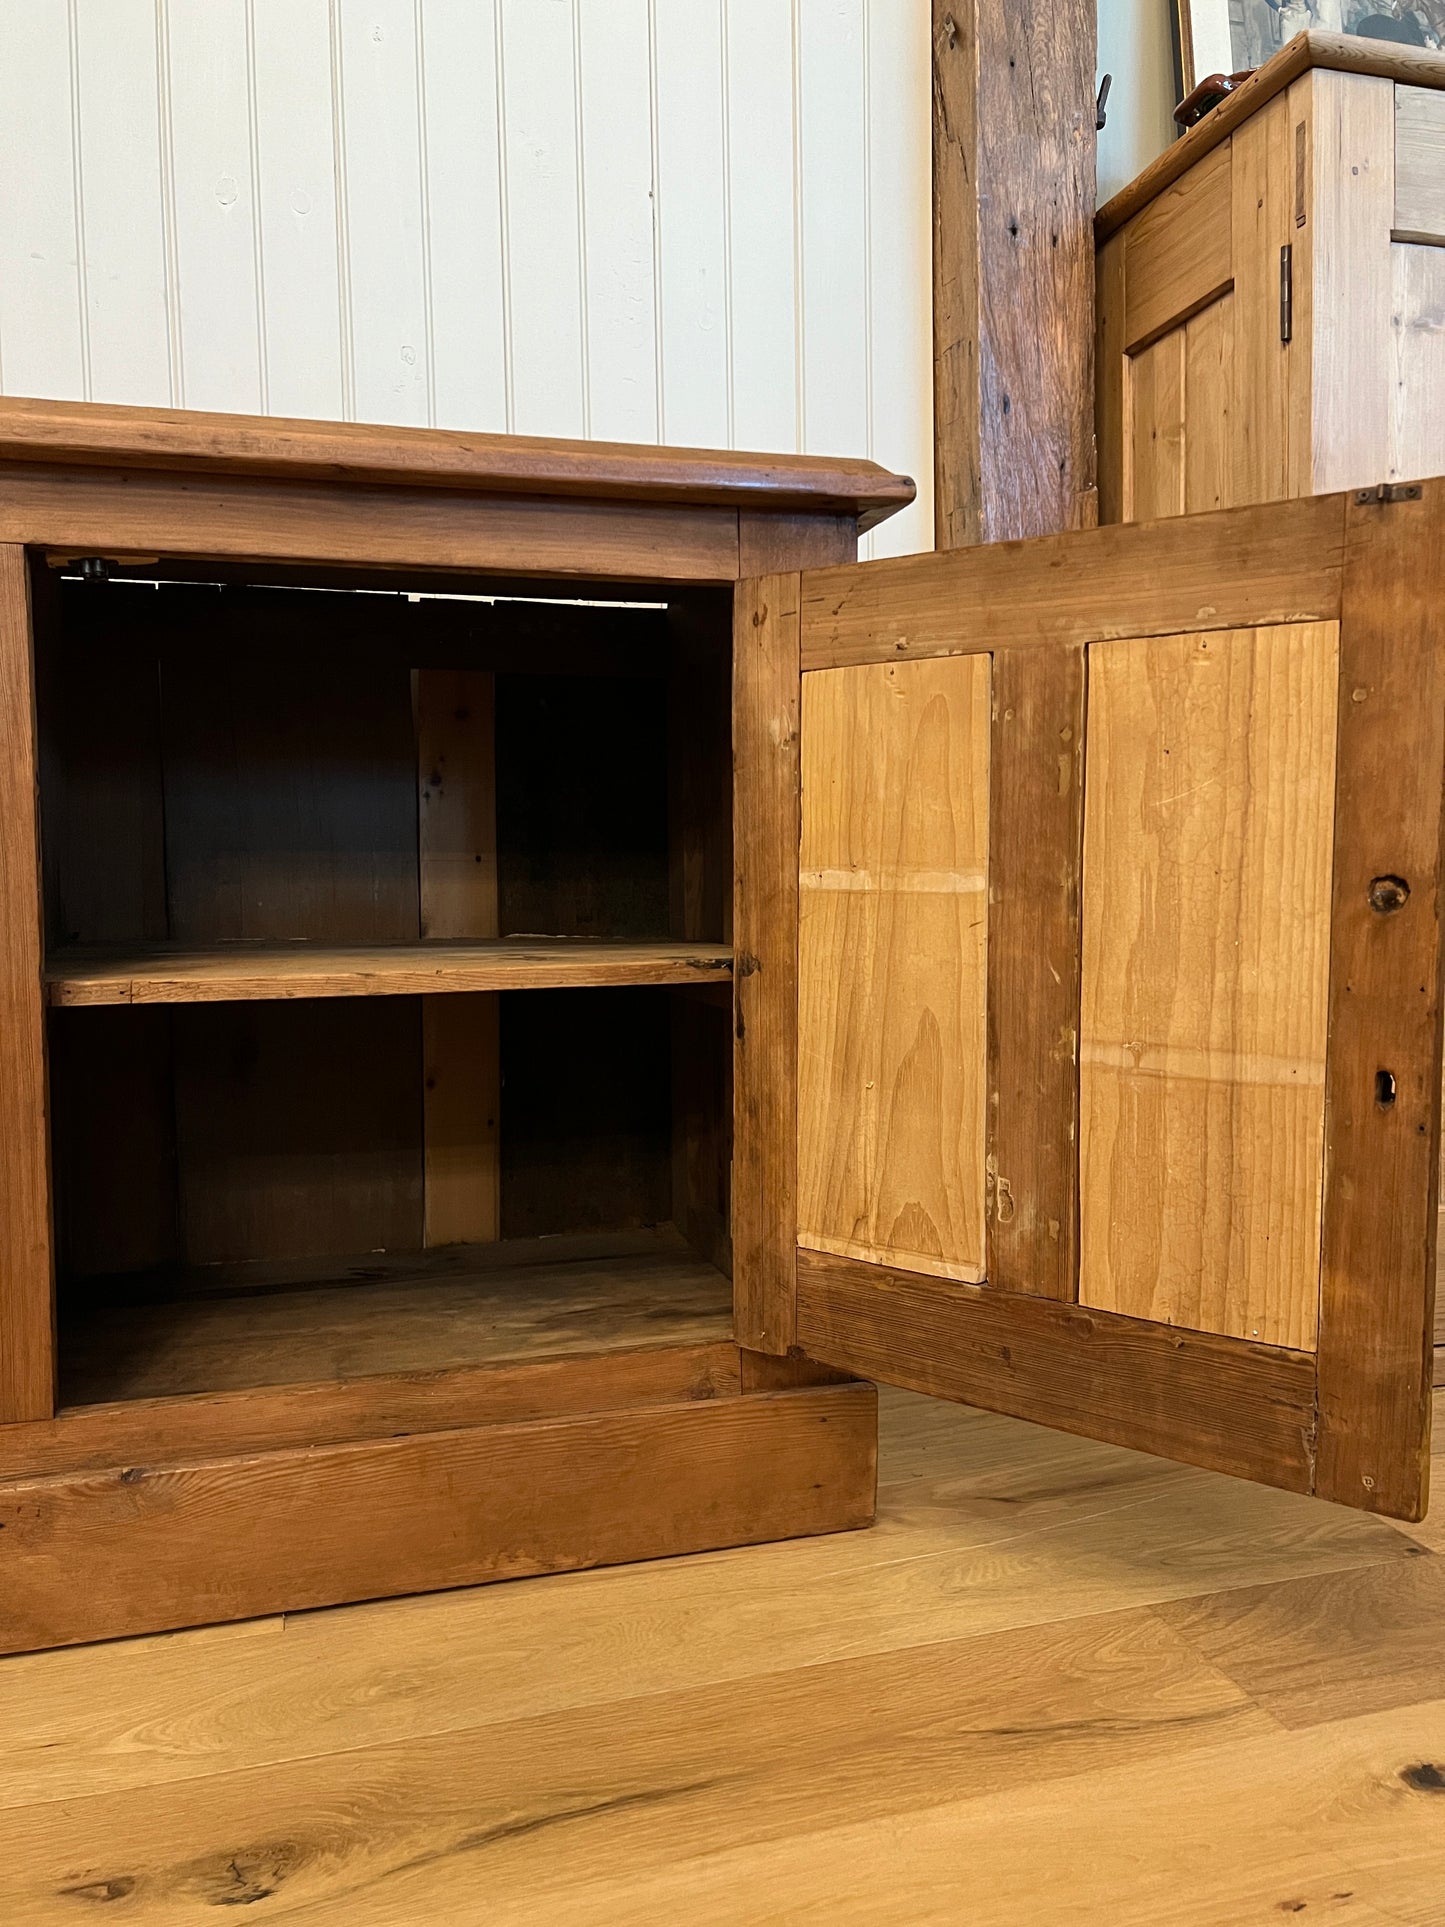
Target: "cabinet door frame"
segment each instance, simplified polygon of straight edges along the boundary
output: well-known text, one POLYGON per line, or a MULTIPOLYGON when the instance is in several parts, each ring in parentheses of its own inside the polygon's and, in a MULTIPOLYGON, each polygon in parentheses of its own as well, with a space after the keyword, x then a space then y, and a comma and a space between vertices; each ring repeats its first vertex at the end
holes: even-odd
MULTIPOLYGON (((740 1342, 773 1352, 795 1345, 815 1360, 889 1382, 1400 1517, 1420 1517, 1427 1501, 1441 1071, 1441 803, 1445 790, 1445 640, 1431 626, 1445 593, 1445 483, 1427 483, 1413 500, 1329 496, 972 550, 825 569, 744 586, 738 623, 770 634, 773 698, 739 749, 770 758, 775 788, 766 841, 777 887, 752 894, 752 925, 738 933, 739 1021, 774 1038, 797 997, 798 689, 812 670, 982 652, 994 655, 992 863, 1003 839, 1028 837, 1028 760, 1060 725, 1044 697, 1035 729, 999 691, 1042 650, 1056 667, 1028 684, 1078 706, 1087 647, 1108 640, 1312 622, 1340 624, 1319 1340, 1311 1353, 1086 1308, 1077 1302, 1077 1276, 1011 1244, 991 1196, 988 1281, 979 1286, 791 1246, 796 1214, 797 1032, 753 1080, 770 1084, 764 1107, 740 1093, 739 1152, 752 1163, 754 1289, 744 1300, 740 1342), (1406 879, 1404 901, 1382 879, 1406 879)), ((1079 891, 1067 868, 1037 902, 995 914, 990 934, 989 1093, 1038 1084, 1064 1008, 1078 1033, 1079 891), (1075 965, 1058 975, 1027 966, 1041 946, 1075 965)), ((990 1132, 1014 1131, 1038 1181, 1071 1199, 1071 1164, 1059 1151, 1078 1115, 1077 1060, 1040 1109, 1000 1102, 990 1132)), ((1077 849, 1079 783, 1049 833, 1077 849)))

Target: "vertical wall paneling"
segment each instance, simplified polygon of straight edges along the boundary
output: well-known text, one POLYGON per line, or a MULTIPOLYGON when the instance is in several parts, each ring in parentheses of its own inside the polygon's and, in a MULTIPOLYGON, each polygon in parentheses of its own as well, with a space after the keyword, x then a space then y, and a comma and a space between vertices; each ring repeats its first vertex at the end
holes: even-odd
MULTIPOLYGON (((662 440, 687 446, 727 445, 731 439, 731 387, 727 332, 730 302, 727 250, 722 0, 663 0, 653 8, 660 287, 662 440)), ((764 290, 749 298, 771 298, 764 290)))
POLYGON ((770 0, 726 0, 725 23, 728 256, 731 276, 730 331, 734 439, 737 446, 752 449, 795 448, 800 430, 797 370, 797 229, 794 188, 794 70, 791 8, 770 0))
POLYGON ((587 434, 581 231, 578 183, 574 11, 572 0, 501 0, 501 43, 506 232, 513 430, 523 434, 577 436, 587 434))
POLYGON ((422 0, 419 10, 424 196, 430 305, 432 398, 436 424, 496 432, 506 430, 507 387, 504 321, 495 0, 422 0))
MULTIPOLYGON (((0 0, 0 389, 7 392, 560 435, 864 454, 916 476, 926 499, 931 468, 929 0, 0 0)), ((863 541, 865 555, 931 546, 931 507, 925 499, 863 541)))
POLYGON ((8 392, 66 399, 83 397, 85 389, 71 79, 68 0, 5 0, 0 7, 0 123, 8 149, 0 174, 0 378, 8 392))
POLYGON ((267 411, 284 416, 332 418, 347 415, 341 261, 339 252, 336 153, 338 129, 332 86, 332 48, 327 0, 250 0, 256 189, 261 238, 262 354, 267 411))
POLYGON ((345 222, 354 357, 355 412, 358 419, 419 425, 430 421, 428 336, 430 311, 423 218, 417 0, 344 0, 338 8, 345 222))
POLYGON ((658 439, 657 332, 649 0, 577 0, 579 171, 585 311, 585 345, 590 434, 603 439, 646 442, 658 439))
POLYGON ((801 295, 803 445, 810 453, 869 453, 867 304, 870 209, 867 190, 868 130, 864 0, 796 0, 799 56, 801 295))
POLYGON ((866 557, 908 553, 932 545, 932 381, 919 381, 918 369, 929 367, 932 351, 930 306, 917 292, 929 284, 931 268, 930 230, 926 216, 931 194, 931 139, 927 114, 908 110, 910 103, 927 103, 931 82, 928 16, 926 7, 896 7, 891 0, 868 0, 866 16, 868 258, 865 313, 870 418, 867 452, 886 465, 913 474, 919 487, 914 506, 863 536, 859 554, 866 557))
POLYGON ((171 289, 172 324, 178 343, 187 407, 260 412, 265 402, 261 375, 256 218, 253 196, 251 87, 246 0, 165 0, 162 16, 163 67, 167 80, 171 202, 175 256, 171 289))
POLYGON ((75 0, 73 23, 79 121, 79 180, 92 392, 95 399, 146 405, 180 405, 183 396, 173 375, 168 306, 175 268, 168 255, 163 183, 159 64, 161 19, 154 0, 75 0))

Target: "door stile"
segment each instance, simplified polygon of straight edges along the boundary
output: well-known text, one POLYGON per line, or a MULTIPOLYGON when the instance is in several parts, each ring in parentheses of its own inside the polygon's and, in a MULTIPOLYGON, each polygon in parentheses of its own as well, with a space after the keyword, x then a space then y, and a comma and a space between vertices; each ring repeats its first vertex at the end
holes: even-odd
POLYGON ((998 1289, 1070 1302, 1078 1297, 1078 1053, 1081 983, 1081 899, 1087 650, 1077 643, 1051 648, 999 649, 994 653, 989 820, 987 1151, 987 1280, 998 1289))
POLYGON ((1417 501, 1348 501, 1342 607, 1326 1109, 1326 1162, 1317 1393, 1317 1490, 1321 1496, 1406 1518, 1422 1517, 1428 1497, 1441 1075, 1441 815, 1445 784, 1445 649, 1438 629, 1445 600, 1445 483, 1426 482, 1417 501))
POLYGON ((0 899, 8 908, 0 930, 0 1424, 51 1418, 54 1407, 54 1296, 47 1105, 37 782, 37 738, 30 584, 26 551, 18 545, 0 545, 0 899))
POLYGON ((735 591, 733 717, 735 876, 734 923, 734 1151, 732 1191, 735 1325, 738 1344, 757 1351, 783 1355, 796 1338, 797 1110, 801 671, 800 658, 801 576, 795 572, 741 580, 735 591))

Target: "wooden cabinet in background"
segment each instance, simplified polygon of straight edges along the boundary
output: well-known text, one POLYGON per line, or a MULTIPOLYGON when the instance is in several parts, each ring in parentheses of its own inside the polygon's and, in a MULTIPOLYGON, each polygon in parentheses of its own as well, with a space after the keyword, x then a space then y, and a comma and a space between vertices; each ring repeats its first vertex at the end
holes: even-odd
POLYGON ((1427 1500, 1445 759, 1445 482, 1398 502, 1333 496, 859 565, 855 534, 912 492, 871 466, 5 401, 0 426, 0 1651, 862 1526, 873 1516, 877 1379, 1361 1507, 1414 1518, 1427 1500))
POLYGON ((1101 521, 1138 520, 1433 475, 1445 468, 1445 55, 1314 32, 1297 38, 1098 213, 1097 422, 1101 521))

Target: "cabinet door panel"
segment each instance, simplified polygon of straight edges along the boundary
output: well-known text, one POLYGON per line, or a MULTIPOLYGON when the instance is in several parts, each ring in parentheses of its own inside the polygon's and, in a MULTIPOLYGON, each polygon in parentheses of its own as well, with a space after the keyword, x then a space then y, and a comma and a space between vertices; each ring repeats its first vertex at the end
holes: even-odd
POLYGON ((1320 623, 1102 643, 1089 650, 1080 1075, 1082 1302, 1098 1308, 1272 1344, 1313 1349, 1319 1295, 1338 625, 1320 623))
POLYGON ((1445 483, 1429 483, 1415 502, 1321 498, 1177 520, 804 575, 801 596, 801 796, 797 1343, 823 1363, 1397 1516, 1419 1517, 1426 1500, 1441 1056, 1440 822, 1445 782, 1445 637, 1431 615, 1445 593, 1445 483), (1185 624, 1170 617, 1191 568, 1207 573, 1185 624), (984 868, 986 894, 937 886, 984 868), (1277 590, 1291 575, 1309 591, 1286 611, 1277 590), (960 1121, 982 1114, 982 1186, 976 1138, 960 1121), (982 1244, 967 1210, 983 1196, 982 1244))
POLYGON ((824 671, 803 681, 799 982, 799 1217, 801 1242, 814 1249, 882 1261, 938 1276, 978 1280, 984 1276, 985 1054, 990 658, 977 656, 824 671))

